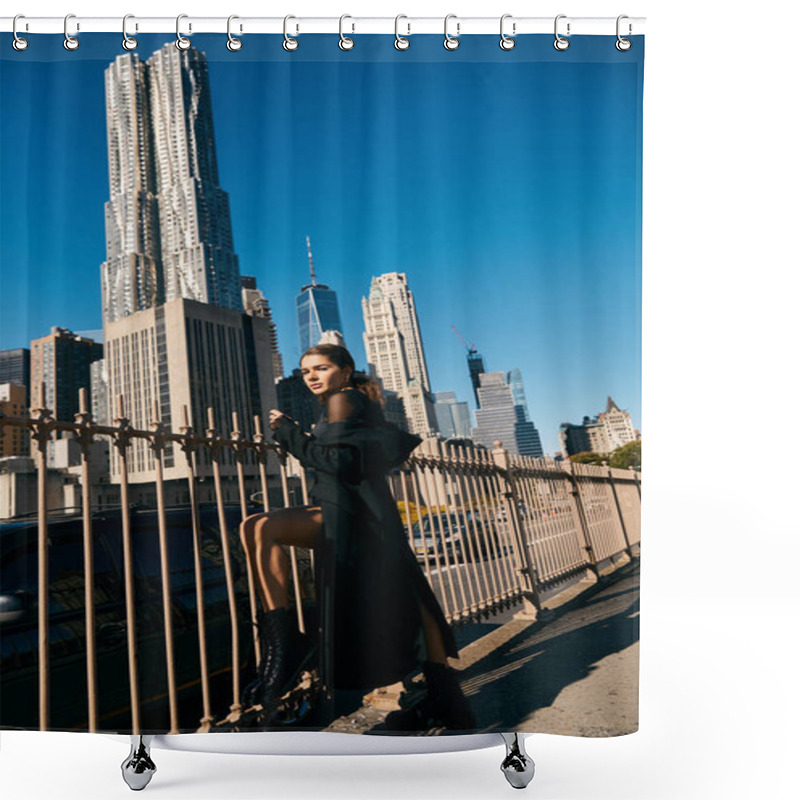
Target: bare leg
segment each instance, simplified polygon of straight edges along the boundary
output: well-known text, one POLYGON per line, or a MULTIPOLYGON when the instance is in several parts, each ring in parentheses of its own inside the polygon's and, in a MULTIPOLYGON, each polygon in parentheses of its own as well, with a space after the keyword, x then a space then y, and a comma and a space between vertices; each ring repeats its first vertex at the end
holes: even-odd
POLYGON ((288 606, 289 559, 283 549, 283 545, 310 548, 315 546, 322 524, 321 510, 317 507, 296 507, 252 515, 244 520, 240 526, 240 535, 249 561, 254 570, 256 585, 263 609, 267 611, 288 606))

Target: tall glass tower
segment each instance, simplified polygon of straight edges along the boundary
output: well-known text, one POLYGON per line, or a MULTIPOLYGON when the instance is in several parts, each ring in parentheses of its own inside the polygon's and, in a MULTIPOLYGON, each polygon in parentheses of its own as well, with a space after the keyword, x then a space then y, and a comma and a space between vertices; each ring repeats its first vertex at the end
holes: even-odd
POLYGON ((317 282, 309 237, 306 237, 311 283, 302 287, 296 298, 296 304, 301 354, 311 347, 319 343, 325 331, 335 331, 342 332, 342 328, 336 292, 328 286, 317 282))
POLYGON ((539 458, 544 456, 539 433, 529 415, 522 374, 520 368, 514 368, 506 374, 507 383, 510 387, 517 417, 516 430, 516 436, 519 454, 539 458))

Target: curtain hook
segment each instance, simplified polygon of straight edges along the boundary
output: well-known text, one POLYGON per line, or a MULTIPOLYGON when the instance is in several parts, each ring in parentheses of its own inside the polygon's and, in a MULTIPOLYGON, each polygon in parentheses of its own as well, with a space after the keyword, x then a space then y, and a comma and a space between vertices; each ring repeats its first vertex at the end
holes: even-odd
MULTIPOLYGON (((21 14, 14 15, 12 26, 13 39, 12 46, 17 51, 23 51, 28 48, 29 42, 24 38, 18 36, 17 29, 17 20, 27 18, 21 14)), ((27 22, 26 24, 26 31, 27 29, 27 22)))
MULTIPOLYGON (((620 24, 622 19, 629 19, 628 15, 621 15, 617 18, 616 25, 616 30, 617 40, 615 44, 616 48, 620 51, 623 52, 630 50, 632 46, 632 42, 628 39, 621 36, 620 31, 620 24)), ((632 26, 629 22, 628 27, 628 35, 632 34, 632 26)))
MULTIPOLYGON (((130 51, 135 49, 138 45, 138 41, 134 38, 128 36, 126 27, 129 19, 135 19, 134 14, 127 14, 123 17, 122 26, 122 31, 123 35, 122 46, 125 50, 130 51)), ((138 25, 136 25, 136 29, 138 30, 138 25)))
MULTIPOLYGON (((399 36, 399 19, 407 19, 406 15, 402 14, 395 17, 395 40, 394 45, 397 50, 402 51, 407 50, 410 46, 410 41, 408 38, 399 36)), ((408 31, 407 36, 410 35, 410 25, 408 22, 407 25, 408 31)))
MULTIPOLYGON (((511 36, 507 36, 504 32, 504 24, 506 19, 512 18, 512 14, 504 14, 500 20, 500 40, 499 44, 500 48, 506 51, 512 50, 515 47, 516 43, 515 39, 511 36)), ((515 23, 512 23, 512 32, 515 33, 515 23)))
MULTIPOLYGON (((339 48, 345 51, 351 50, 354 46, 354 40, 351 38, 343 36, 343 23, 345 19, 353 19, 349 14, 345 14, 340 17, 339 24, 339 48)), ((354 32, 354 24, 351 22, 352 29, 354 32)))
POLYGON ((444 24, 444 34, 445 32, 444 47, 448 50, 453 51, 459 48, 460 43, 457 37, 459 35, 460 23, 457 23, 456 32, 456 36, 451 36, 448 32, 448 23, 450 19, 457 18, 457 14, 449 14, 445 17, 444 24))
MULTIPOLYGON (((559 21, 561 19, 566 19, 568 15, 560 14, 555 17, 554 28, 555 37, 554 48, 560 51, 564 51, 568 49, 570 45, 569 39, 560 36, 558 31, 559 21)), ((567 26, 567 36, 570 36, 570 24, 568 21, 567 26)))
POLYGON ((183 51, 187 50, 191 45, 190 40, 182 35, 180 31, 180 25, 181 19, 188 18, 188 14, 179 14, 176 19, 176 40, 175 45, 178 50, 183 51))
MULTIPOLYGON (((227 26, 227 34, 228 40, 226 45, 230 52, 237 52, 242 48, 243 44, 241 39, 232 36, 231 31, 231 21, 240 18, 236 15, 232 15, 228 17, 227 26)), ((241 32, 241 25, 240 30, 241 32)))
MULTIPOLYGON (((64 21, 64 40, 63 44, 64 48, 70 51, 76 50, 79 46, 79 42, 77 38, 70 36, 68 32, 68 23, 70 18, 76 18, 76 14, 66 14, 64 21)), ((79 25, 76 25, 76 30, 79 30, 79 25)))
POLYGON ((299 45, 299 41, 295 38, 289 37, 287 30, 287 24, 290 19, 297 19, 292 15, 287 15, 284 19, 283 30, 284 40, 282 45, 285 50, 290 52, 297 49, 299 45))

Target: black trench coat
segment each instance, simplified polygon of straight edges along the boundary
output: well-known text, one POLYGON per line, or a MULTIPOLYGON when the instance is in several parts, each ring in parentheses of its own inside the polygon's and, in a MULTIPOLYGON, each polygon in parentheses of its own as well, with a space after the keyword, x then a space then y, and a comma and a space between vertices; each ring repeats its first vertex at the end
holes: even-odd
POLYGON ((387 481, 387 472, 403 463, 421 440, 386 422, 378 405, 356 390, 349 390, 352 411, 347 418, 330 424, 324 412, 312 435, 304 433, 296 423, 285 421, 272 436, 306 467, 315 470, 315 481, 309 494, 322 510, 323 530, 315 551, 315 580, 319 616, 320 676, 327 689, 368 689, 397 682, 414 670, 428 657, 419 605, 423 604, 439 626, 448 656, 459 657, 453 633, 408 543, 405 530, 387 481))

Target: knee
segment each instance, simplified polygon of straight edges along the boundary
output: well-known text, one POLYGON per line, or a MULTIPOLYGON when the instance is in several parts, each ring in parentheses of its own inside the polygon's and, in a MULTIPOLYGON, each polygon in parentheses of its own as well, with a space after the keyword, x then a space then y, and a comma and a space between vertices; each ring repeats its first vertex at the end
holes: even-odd
POLYGON ((242 542, 245 547, 249 549, 253 547, 268 534, 269 513, 264 512, 251 515, 245 518, 239 527, 239 531, 242 542))

